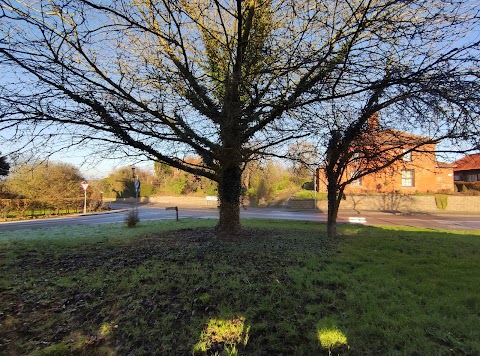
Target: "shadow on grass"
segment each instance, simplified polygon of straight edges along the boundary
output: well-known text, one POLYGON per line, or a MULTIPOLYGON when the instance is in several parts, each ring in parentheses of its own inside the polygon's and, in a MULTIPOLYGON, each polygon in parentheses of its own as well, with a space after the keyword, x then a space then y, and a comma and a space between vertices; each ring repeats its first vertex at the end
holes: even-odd
POLYGON ((359 226, 341 226, 342 236, 334 242, 325 238, 325 225, 303 222, 252 221, 245 221, 246 230, 241 239, 223 240, 215 238, 213 228, 207 227, 144 234, 112 244, 102 239, 71 246, 57 253, 51 246, 37 246, 35 251, 13 253, 14 257, 0 266, 6 277, 1 285, 0 320, 0 352, 25 354, 34 351, 52 355, 59 350, 96 355, 125 354, 279 354, 290 355, 406 352, 441 353, 450 351, 476 354, 480 349, 476 327, 480 321, 478 314, 472 313, 479 305, 480 288, 471 282, 478 270, 479 236, 407 230, 391 230, 359 226))

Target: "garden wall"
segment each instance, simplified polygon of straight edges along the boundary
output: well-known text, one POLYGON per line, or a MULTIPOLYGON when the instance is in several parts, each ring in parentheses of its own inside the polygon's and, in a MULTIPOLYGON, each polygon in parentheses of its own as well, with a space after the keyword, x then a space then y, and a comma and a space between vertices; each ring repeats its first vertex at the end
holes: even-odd
MULTIPOLYGON (((447 206, 445 210, 438 209, 436 203, 434 195, 425 196, 390 194, 384 195, 347 195, 346 199, 341 202, 340 209, 344 210, 348 209, 363 210, 394 211, 409 212, 440 212, 442 211, 459 212, 480 213, 480 196, 461 196, 447 195, 447 206)), ((317 204, 318 208, 327 211, 327 201, 319 201, 317 204)))
MULTIPOLYGON (((138 200, 142 203, 151 203, 166 207, 170 206, 187 207, 217 207, 217 203, 213 201, 207 201, 205 197, 178 196, 158 196, 154 197, 142 197, 138 200)), ((115 199, 105 199, 105 201, 130 204, 134 204, 136 198, 119 198, 115 199)))
MULTIPOLYGON (((447 195, 447 206, 445 210, 441 210, 437 208, 434 195, 424 196, 392 194, 385 194, 383 195, 347 195, 345 200, 341 202, 340 210, 367 210, 390 211, 413 212, 442 212, 440 211, 480 213, 480 196, 461 196, 447 195)), ((204 207, 216 208, 217 203, 213 201, 207 201, 205 197, 177 196, 157 196, 159 197, 140 198, 140 202, 145 203, 153 203, 162 206, 173 206, 197 208, 204 207)), ((313 199, 309 200, 305 200, 289 199, 287 206, 291 209, 313 209, 314 205, 313 199)), ((317 200, 317 207, 323 211, 327 211, 327 200, 317 200)), ((134 198, 121 198, 123 199, 109 200, 119 203, 134 204, 134 198)), ((249 205, 246 200, 245 205, 249 205)))

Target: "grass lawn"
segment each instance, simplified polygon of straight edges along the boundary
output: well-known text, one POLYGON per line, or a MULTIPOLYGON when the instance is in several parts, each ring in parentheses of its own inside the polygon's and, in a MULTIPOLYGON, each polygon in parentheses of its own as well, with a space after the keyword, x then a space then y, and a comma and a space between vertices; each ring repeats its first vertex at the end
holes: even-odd
POLYGON ((239 239, 215 239, 212 220, 185 220, 178 222, 141 222, 137 228, 128 229, 121 224, 86 226, 2 233, 0 237, 0 354, 11 355, 214 355, 266 355, 377 354, 440 355, 447 354, 480 355, 480 234, 411 229, 393 229, 348 225, 340 226, 341 236, 334 241, 326 239, 326 225, 306 222, 246 220, 244 236, 239 239))
MULTIPOLYGON (((311 190, 303 190, 303 189, 295 193, 295 199, 301 199, 299 200, 308 199, 314 199, 315 195, 315 192, 311 190)), ((317 192, 316 195, 317 200, 327 200, 327 193, 322 193, 317 192)))

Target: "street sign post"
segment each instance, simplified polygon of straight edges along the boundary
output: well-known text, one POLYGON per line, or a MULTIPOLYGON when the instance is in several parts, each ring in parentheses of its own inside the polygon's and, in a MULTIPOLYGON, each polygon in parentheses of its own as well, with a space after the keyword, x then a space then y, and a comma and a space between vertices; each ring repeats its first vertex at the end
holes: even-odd
POLYGON ((86 214, 86 202, 87 196, 86 192, 89 185, 89 183, 85 181, 84 180, 81 184, 81 186, 84 191, 84 206, 83 213, 86 214))
POLYGON ((135 205, 137 209, 138 207, 138 202, 140 187, 141 184, 139 178, 138 180, 138 176, 134 182, 135 194, 135 205))

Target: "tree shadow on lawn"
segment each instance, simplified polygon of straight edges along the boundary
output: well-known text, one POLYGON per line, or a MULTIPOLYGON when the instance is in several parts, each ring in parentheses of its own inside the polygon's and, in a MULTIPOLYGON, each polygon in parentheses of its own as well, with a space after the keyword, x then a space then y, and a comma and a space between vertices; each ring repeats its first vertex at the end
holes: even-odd
MULTIPOLYGON (((369 342, 359 342, 357 351, 347 345, 352 345, 350 334, 357 340, 365 336, 373 337, 386 336, 373 329, 384 325, 361 320, 367 327, 358 328, 359 317, 378 313, 361 310, 367 304, 375 304, 379 294, 370 295, 364 291, 381 281, 367 274, 364 269, 370 264, 377 268, 378 264, 371 252, 367 257, 359 245, 354 252, 348 249, 361 241, 372 243, 365 235, 366 230, 372 235, 383 233, 380 228, 344 227, 345 236, 336 241, 326 239, 324 224, 312 229, 270 229, 248 228, 239 239, 217 239, 213 228, 188 229, 135 238, 120 244, 96 243, 77 247, 57 256, 45 249, 18 256, 12 263, 1 267, 9 273, 10 280, 0 291, 2 298, 0 319, 4 327, 0 333, 0 352, 24 354, 37 350, 41 354, 67 353, 104 355, 151 354, 173 355, 202 354, 252 354, 297 355, 362 352, 369 342), (353 255, 352 261, 345 253, 353 255)), ((374 351, 380 352, 391 347, 385 342, 369 343, 374 351)), ((380 264, 385 268, 385 260, 381 259, 380 264)))

